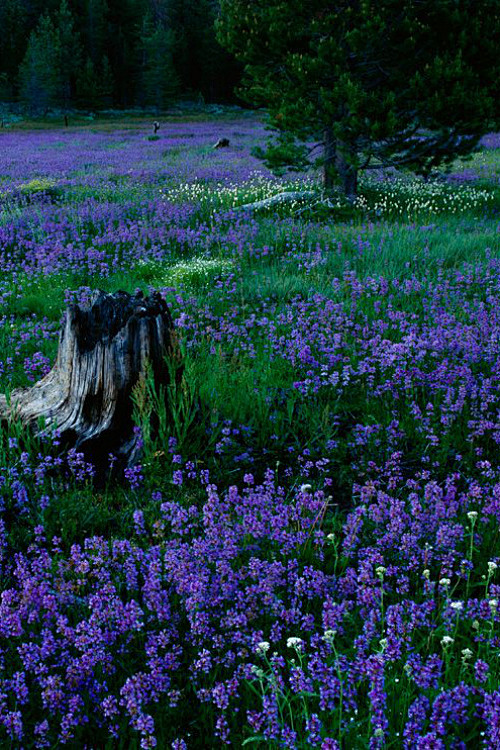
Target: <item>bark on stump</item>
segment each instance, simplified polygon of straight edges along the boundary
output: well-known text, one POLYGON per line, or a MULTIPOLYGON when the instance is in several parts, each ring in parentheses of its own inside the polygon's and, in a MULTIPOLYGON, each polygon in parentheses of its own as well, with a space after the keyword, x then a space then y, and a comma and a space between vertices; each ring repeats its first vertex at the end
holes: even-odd
POLYGON ((70 305, 66 311, 61 330, 57 358, 52 370, 31 388, 13 390, 9 405, 5 396, 0 396, 0 418, 18 418, 40 435, 49 428, 57 428, 64 447, 74 447, 95 465, 97 478, 109 472, 109 453, 117 457, 116 466, 121 468, 136 463, 139 452, 139 438, 134 432, 132 390, 150 367, 156 383, 166 385, 170 379, 167 357, 178 357, 172 318, 165 302, 158 292, 146 298, 141 292, 133 295, 120 291, 112 295, 96 290, 86 306, 70 305))

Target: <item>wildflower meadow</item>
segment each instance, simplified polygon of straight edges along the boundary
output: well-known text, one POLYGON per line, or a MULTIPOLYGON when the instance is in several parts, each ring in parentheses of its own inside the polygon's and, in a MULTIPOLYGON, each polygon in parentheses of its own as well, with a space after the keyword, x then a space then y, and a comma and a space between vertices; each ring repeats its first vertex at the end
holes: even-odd
POLYGON ((256 114, 232 111, 209 117, 171 117, 153 137, 148 121, 93 122, 84 126, 3 129, 0 133, 0 394, 35 383, 50 371, 56 356, 61 317, 68 303, 86 301, 93 289, 160 292, 171 309, 184 371, 161 395, 147 379, 133 393, 134 422, 143 447, 138 463, 116 478, 98 483, 83 454, 62 449, 56 429, 39 439, 14 420, 3 424, 0 439, 0 740, 1 748, 319 748, 323 750, 500 748, 500 136, 490 133, 470 160, 425 180, 397 170, 362 175, 356 201, 324 194, 315 171, 271 175, 253 153, 267 133, 256 114), (298 199, 255 211, 247 205, 292 190, 298 199), (228 138, 228 148, 212 149, 218 138, 228 138))

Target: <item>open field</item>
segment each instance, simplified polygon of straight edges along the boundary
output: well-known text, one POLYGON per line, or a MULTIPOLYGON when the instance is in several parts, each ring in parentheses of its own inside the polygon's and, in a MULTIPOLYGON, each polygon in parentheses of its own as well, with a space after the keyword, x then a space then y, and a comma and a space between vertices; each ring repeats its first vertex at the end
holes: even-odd
POLYGON ((38 442, 17 425, 4 426, 0 439, 0 739, 1 747, 176 748, 343 748, 500 748, 500 136, 491 135, 471 161, 428 183, 404 175, 364 178, 356 206, 321 196, 315 175, 273 178, 250 153, 267 135, 257 119, 165 122, 155 139, 148 123, 29 130, 22 127, 0 132, 0 394, 33 383, 49 371, 56 355, 60 317, 67 303, 87 299, 92 289, 161 290, 172 310, 184 358, 184 383, 167 395, 173 419, 160 419, 160 434, 153 438, 147 426, 159 400, 147 385, 136 397, 135 416, 144 442, 142 461, 119 483, 93 488, 91 467, 76 454, 62 454, 56 435, 38 442), (305 185, 319 197, 255 215, 238 206, 305 185), (228 149, 211 148, 220 136, 231 139, 228 149))

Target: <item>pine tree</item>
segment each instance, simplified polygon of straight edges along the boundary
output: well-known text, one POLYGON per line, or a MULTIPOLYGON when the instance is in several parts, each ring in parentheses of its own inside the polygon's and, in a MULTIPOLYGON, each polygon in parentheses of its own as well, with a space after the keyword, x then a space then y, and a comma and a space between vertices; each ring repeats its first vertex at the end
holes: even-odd
POLYGON ((194 31, 196 35, 196 41, 189 47, 188 54, 194 58, 194 63, 198 73, 196 86, 209 101, 215 101, 234 98, 234 88, 239 82, 241 75, 241 68, 232 55, 220 45, 216 36, 215 23, 219 10, 219 0, 198 0, 196 9, 197 21, 194 25, 194 31))
POLYGON ((215 22, 219 8, 218 0, 169 0, 166 10, 169 28, 173 29, 176 39, 175 56, 176 66, 183 89, 193 92, 200 92, 208 99, 214 99, 219 89, 226 93, 235 80, 234 69, 238 70, 233 58, 218 43, 215 33, 215 22))
POLYGON ((164 108, 172 99, 178 91, 179 81, 173 63, 173 52, 175 45, 175 37, 171 30, 155 23, 152 16, 148 14, 143 21, 140 44, 141 60, 141 86, 142 92, 141 101, 148 106, 153 106, 158 110, 164 108))
POLYGON ((358 171, 383 165, 405 166, 423 174, 475 149, 480 136, 500 122, 500 58, 498 51, 500 24, 498 0, 308 0, 222 0, 218 28, 219 39, 245 64, 244 95, 253 102, 268 107, 271 124, 281 133, 283 150, 274 145, 273 160, 283 162, 308 159, 305 141, 322 139, 325 187, 329 188, 338 180, 347 196, 356 195, 358 171))
POLYGON ((114 83, 114 76, 107 55, 103 55, 100 66, 99 85, 99 97, 98 106, 100 107, 111 106, 113 101, 114 83))
POLYGON ((62 91, 62 98, 64 106, 69 106, 71 100, 74 92, 76 75, 80 68, 81 64, 81 46, 79 34, 76 32, 74 19, 68 5, 67 0, 62 0, 58 11, 56 15, 55 24, 59 39, 60 49, 60 67, 62 91))
POLYGON ((86 0, 82 12, 83 17, 81 23, 82 34, 84 42, 84 47, 92 61, 96 66, 106 52, 106 46, 109 35, 109 9, 107 0, 86 0))
POLYGON ((107 57, 103 56, 101 63, 96 67, 90 57, 87 58, 77 78, 76 87, 76 102, 78 106, 88 110, 96 110, 112 105, 114 84, 112 72, 107 57))
POLYGON ((61 64, 61 47, 59 34, 50 17, 44 14, 40 19, 38 26, 30 35, 27 50, 19 70, 20 91, 21 99, 33 112, 43 112, 52 106, 60 104, 64 97, 63 92, 63 80, 61 64))
POLYGON ((76 86, 76 101, 78 106, 84 109, 94 110, 98 107, 99 97, 99 85, 98 76, 96 72, 94 64, 91 58, 87 57, 77 77, 76 86))
POLYGON ((139 71, 137 69, 137 49, 140 42, 140 32, 143 19, 146 13, 146 0, 108 0, 109 12, 109 31, 106 49, 113 72, 115 83, 115 95, 120 105, 128 105, 134 103, 137 93, 137 80, 139 71))
POLYGON ((22 0, 4 0, 0 5, 0 27, 1 31, 0 40, 0 70, 4 75, 4 84, 2 88, 5 97, 12 98, 16 91, 16 74, 26 50, 27 38, 26 32, 27 14, 22 0))

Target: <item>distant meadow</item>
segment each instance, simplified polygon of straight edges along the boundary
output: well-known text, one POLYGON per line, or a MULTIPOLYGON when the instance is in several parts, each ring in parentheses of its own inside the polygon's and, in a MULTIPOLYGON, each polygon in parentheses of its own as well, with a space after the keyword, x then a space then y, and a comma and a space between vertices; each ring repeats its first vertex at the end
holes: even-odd
POLYGON ((472 158, 428 179, 379 170, 362 177, 356 202, 323 192, 316 171, 272 175, 252 153, 269 135, 257 115, 233 111, 208 118, 167 118, 154 136, 150 120, 120 120, 67 127, 18 125, 0 130, 0 394, 32 385, 50 371, 56 357, 61 318, 67 304, 87 302, 93 289, 161 292, 170 307, 182 356, 182 382, 161 395, 147 379, 133 391, 134 421, 143 446, 139 464, 97 487, 93 468, 78 451, 63 451, 55 430, 38 439, 17 422, 3 423, 0 440, 0 746, 7 748, 279 748, 447 750, 500 747, 500 137, 490 133, 472 158), (290 190, 306 196, 258 210, 243 206, 290 190), (229 138, 228 148, 212 148, 219 138, 229 138))

